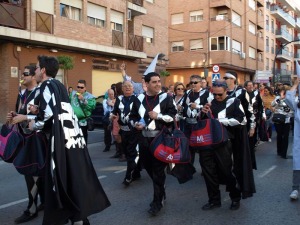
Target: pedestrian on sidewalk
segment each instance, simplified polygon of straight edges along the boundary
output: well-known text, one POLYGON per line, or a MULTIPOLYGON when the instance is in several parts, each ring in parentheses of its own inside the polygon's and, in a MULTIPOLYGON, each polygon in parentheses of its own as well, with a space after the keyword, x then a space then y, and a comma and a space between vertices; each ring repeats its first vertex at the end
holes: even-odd
POLYGON ((299 95, 299 84, 300 78, 296 78, 292 87, 289 91, 286 92, 286 102, 289 106, 290 108, 294 110, 294 127, 293 146, 293 150, 292 148, 293 156, 293 180, 292 191, 290 195, 290 199, 294 200, 298 199, 300 182, 300 108, 299 95), (297 88, 298 90, 298 95, 297 92, 297 88))

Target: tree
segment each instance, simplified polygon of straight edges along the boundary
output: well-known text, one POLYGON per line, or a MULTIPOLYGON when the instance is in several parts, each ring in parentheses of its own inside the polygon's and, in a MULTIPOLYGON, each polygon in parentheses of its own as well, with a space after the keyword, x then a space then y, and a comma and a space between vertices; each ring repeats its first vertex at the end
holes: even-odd
POLYGON ((61 67, 59 68, 64 70, 64 84, 67 88, 68 90, 68 71, 74 68, 74 58, 70 56, 66 55, 62 55, 57 57, 57 58, 60 66, 61 67))
POLYGON ((170 72, 165 70, 162 70, 160 73, 161 78, 162 76, 163 85, 165 85, 166 81, 165 82, 166 77, 170 76, 170 72))

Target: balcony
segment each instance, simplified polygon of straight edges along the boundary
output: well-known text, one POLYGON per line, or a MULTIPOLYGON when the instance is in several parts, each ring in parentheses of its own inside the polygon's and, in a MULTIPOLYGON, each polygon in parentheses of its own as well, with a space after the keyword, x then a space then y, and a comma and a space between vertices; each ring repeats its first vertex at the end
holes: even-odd
POLYGON ((280 4, 286 8, 286 9, 290 11, 294 11, 295 9, 295 3, 294 3, 290 0, 276 0, 277 4, 280 4))
POLYGON ((141 36, 136 35, 132 34, 128 34, 128 49, 131 50, 143 52, 143 37, 141 36))
POLYGON ((116 30, 112 30, 112 45, 114 46, 123 47, 123 32, 121 31, 116 30))
POLYGON ((226 15, 218 15, 210 19, 212 21, 226 21, 230 22, 230 18, 226 15))
POLYGON ((299 61, 300 59, 300 53, 295 53, 294 57, 294 61, 299 61))
POLYGON ((36 31, 42 32, 44 33, 53 34, 53 15, 36 11, 36 31))
POLYGON ((295 28, 299 33, 300 31, 300 19, 298 16, 296 19, 296 24, 295 28))
POLYGON ((286 30, 280 29, 281 30, 276 30, 276 39, 282 43, 285 44, 283 43, 287 43, 293 40, 293 39, 292 35, 287 32, 286 30))
POLYGON ((143 0, 128 0, 128 4, 127 5, 129 11, 130 9, 130 13, 128 13, 128 18, 131 19, 131 17, 142 15, 148 14, 147 13, 146 7, 145 9, 143 6, 143 0))
POLYGON ((209 1, 210 5, 211 8, 216 7, 227 6, 227 8, 231 8, 231 1, 229 0, 211 0, 209 1))
POLYGON ((0 26, 4 26, 21 29, 26 29, 25 16, 26 7, 19 6, 12 4, 1 2, 0 3, 0 26))
POLYGON ((296 24, 296 22, 294 18, 289 14, 287 13, 277 5, 272 5, 271 8, 271 12, 270 10, 271 15, 273 15, 281 24, 282 25, 286 25, 290 28, 294 28, 296 24))
MULTIPOLYGON (((281 49, 277 55, 276 59, 278 59, 278 60, 283 62, 290 61, 293 59, 293 53, 288 51, 284 49, 281 49)), ((277 48, 276 51, 277 53, 277 48)))

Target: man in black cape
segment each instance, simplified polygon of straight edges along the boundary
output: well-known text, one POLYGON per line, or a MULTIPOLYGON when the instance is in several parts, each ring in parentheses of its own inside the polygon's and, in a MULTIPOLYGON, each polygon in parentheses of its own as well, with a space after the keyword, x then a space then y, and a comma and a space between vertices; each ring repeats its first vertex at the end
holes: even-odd
POLYGON ((45 209, 43 225, 56 225, 63 224, 70 219, 73 223, 82 220, 81 224, 89 224, 87 217, 92 214, 99 212, 111 205, 98 179, 89 155, 86 144, 84 140, 82 132, 79 127, 77 118, 74 113, 69 101, 69 97, 65 87, 59 81, 55 79, 59 66, 57 59, 53 57, 39 56, 36 68, 36 73, 37 81, 41 81, 40 91, 41 95, 40 100, 30 107, 30 111, 36 111, 37 114, 35 118, 31 118, 30 127, 33 130, 42 129, 49 134, 50 151, 48 153, 45 189, 45 209))

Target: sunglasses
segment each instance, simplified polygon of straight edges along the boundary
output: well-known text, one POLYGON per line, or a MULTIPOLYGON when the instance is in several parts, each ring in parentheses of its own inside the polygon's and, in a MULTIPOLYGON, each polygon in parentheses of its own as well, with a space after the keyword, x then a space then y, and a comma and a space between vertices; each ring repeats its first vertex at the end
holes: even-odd
POLYGON ((214 96, 219 96, 219 97, 223 96, 223 92, 222 94, 219 94, 213 93, 214 96))
POLYGON ((185 90, 182 88, 178 88, 175 90, 185 90))
POLYGON ((78 89, 84 89, 86 87, 81 86, 77 86, 78 89))
POLYGON ((195 82, 190 82, 191 86, 193 84, 197 84, 201 82, 199 81, 193 81, 195 82))
POLYGON ((32 75, 28 72, 23 72, 23 76, 30 76, 32 75))

